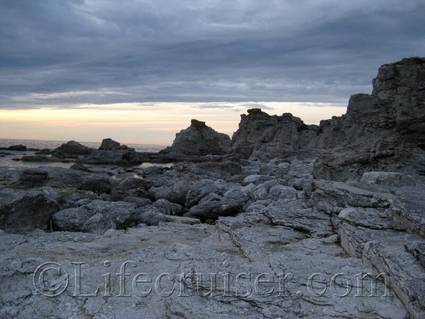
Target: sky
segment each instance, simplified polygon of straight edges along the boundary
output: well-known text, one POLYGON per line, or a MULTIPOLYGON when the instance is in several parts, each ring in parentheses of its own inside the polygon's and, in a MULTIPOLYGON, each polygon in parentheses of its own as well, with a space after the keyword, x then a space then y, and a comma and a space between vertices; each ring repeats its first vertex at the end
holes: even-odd
POLYGON ((344 112, 350 94, 371 92, 371 82, 381 64, 393 62, 404 57, 425 56, 425 1, 421 0, 296 0, 128 0, 124 1, 108 0, 0 0, 0 138, 32 138, 39 139, 96 141, 104 137, 112 137, 127 143, 169 144, 177 131, 187 126, 191 118, 202 120, 219 131, 230 134, 237 129, 240 114, 252 107, 260 107, 272 114, 292 112, 310 124, 344 112))

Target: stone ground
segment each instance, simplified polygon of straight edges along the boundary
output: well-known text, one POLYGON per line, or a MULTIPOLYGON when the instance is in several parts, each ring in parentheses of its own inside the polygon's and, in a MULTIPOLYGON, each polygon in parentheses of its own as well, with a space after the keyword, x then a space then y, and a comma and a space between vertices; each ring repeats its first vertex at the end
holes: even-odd
POLYGON ((118 167, 94 166, 67 168, 47 167, 36 169, 0 168, 0 279, 0 318, 415 318, 425 318, 425 242, 423 238, 425 221, 423 213, 425 184, 419 176, 406 177, 399 173, 367 173, 359 180, 340 182, 313 179, 313 160, 295 161, 273 160, 267 163, 252 161, 190 164, 176 164, 173 168, 156 167, 123 169, 118 167))

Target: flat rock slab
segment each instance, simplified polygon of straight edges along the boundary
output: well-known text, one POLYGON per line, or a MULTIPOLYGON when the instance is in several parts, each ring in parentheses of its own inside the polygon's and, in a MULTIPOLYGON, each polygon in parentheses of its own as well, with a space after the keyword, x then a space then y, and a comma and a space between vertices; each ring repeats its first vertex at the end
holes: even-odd
POLYGON ((280 226, 272 227, 262 241, 258 241, 266 228, 262 226, 252 228, 247 224, 234 233, 217 225, 192 225, 169 223, 150 227, 145 226, 124 231, 108 231, 102 236, 91 234, 59 232, 51 233, 38 232, 25 235, 0 234, 0 318, 87 318, 140 318, 142 313, 144 318, 257 318, 361 318, 372 315, 377 318, 406 318, 406 312, 398 300, 392 296, 375 298, 347 296, 339 297, 345 290, 338 285, 319 296, 316 290, 308 290, 309 275, 316 273, 320 274, 315 283, 320 288, 324 280, 330 280, 333 274, 341 272, 348 278, 353 278, 360 273, 372 271, 358 259, 348 257, 332 238, 306 238, 305 234, 280 226), (70 281, 65 292, 54 297, 44 296, 57 290, 45 290, 33 285, 33 272, 44 262, 56 262, 61 267, 62 273, 51 271, 45 279, 51 288, 60 287, 68 274, 70 281), (115 275, 127 260, 127 297, 118 297, 120 279, 115 275), (161 288, 146 295, 142 294, 162 275, 161 288), (81 271, 81 291, 74 279, 75 271, 81 271), (144 274, 136 288, 131 284, 138 272, 144 274), (105 274, 111 274, 110 293, 105 287, 105 274), (99 288, 98 296, 82 296, 99 288), (279 284, 287 273, 289 277, 285 286, 279 284), (211 286, 210 276, 219 276, 211 286), (224 276, 230 275, 230 287, 227 283, 224 276), (267 277, 260 277, 261 285, 257 285, 260 273, 267 277), (179 287, 172 294, 167 293, 174 287, 179 287), (267 294, 269 288, 274 288, 272 295, 267 294), (76 287, 79 298, 73 297, 76 287), (240 273, 239 281, 234 277, 240 273), (106 290, 109 297, 103 296, 106 290))

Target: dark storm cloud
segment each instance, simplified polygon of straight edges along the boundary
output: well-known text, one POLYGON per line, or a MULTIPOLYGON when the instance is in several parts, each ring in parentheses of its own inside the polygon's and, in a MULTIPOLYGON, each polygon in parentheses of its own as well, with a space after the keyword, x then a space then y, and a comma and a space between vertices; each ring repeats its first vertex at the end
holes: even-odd
MULTIPOLYGON (((102 104, 122 102, 187 101, 213 102, 224 101, 276 101, 343 102, 353 93, 370 91, 370 82, 380 64, 393 61, 406 56, 425 55, 425 6, 423 0, 413 0, 403 3, 394 0, 358 1, 324 0, 280 1, 240 0, 236 1, 152 0, 130 0, 123 2, 108 0, 42 0, 1 0, 0 5, 0 108, 71 105, 87 103, 102 104)), ((213 105, 227 107, 226 102, 213 105)))

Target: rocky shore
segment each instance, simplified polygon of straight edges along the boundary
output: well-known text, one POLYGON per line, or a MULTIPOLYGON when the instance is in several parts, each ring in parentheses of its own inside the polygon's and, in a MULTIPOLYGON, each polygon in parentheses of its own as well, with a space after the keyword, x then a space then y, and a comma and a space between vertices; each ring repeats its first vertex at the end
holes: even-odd
POLYGON ((425 318, 425 58, 410 58, 380 67, 371 94, 358 94, 351 97, 346 114, 311 126, 290 114, 271 116, 259 109, 252 109, 242 116, 238 131, 231 137, 217 132, 201 121, 193 120, 190 127, 178 133, 172 146, 158 153, 142 153, 110 139, 105 139, 99 149, 91 149, 73 140, 53 150, 27 150, 23 144, 2 151, 20 153, 19 161, 38 164, 36 168, 16 167, 0 167, 0 318, 367 318, 425 318), (207 280, 206 274, 228 274, 233 280, 207 280), (115 276, 127 261, 127 275, 115 276), (69 168, 50 166, 58 162, 69 162, 69 168), (145 294, 148 284, 157 288, 158 278, 160 287, 145 294), (47 262, 52 267, 39 276, 47 262), (370 281, 363 287, 359 277, 370 281))

